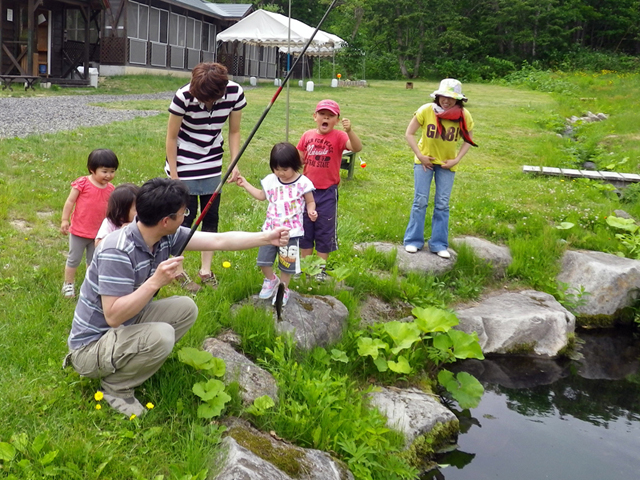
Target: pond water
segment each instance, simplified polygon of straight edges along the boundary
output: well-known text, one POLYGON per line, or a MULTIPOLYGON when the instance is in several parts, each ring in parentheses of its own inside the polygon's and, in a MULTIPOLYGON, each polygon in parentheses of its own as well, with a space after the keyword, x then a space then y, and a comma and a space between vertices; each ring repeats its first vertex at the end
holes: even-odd
POLYGON ((584 341, 582 348, 583 360, 559 362, 544 359, 495 357, 482 361, 468 361, 460 368, 475 375, 485 386, 485 394, 479 406, 469 411, 457 412, 461 426, 456 449, 437 458, 442 467, 424 475, 421 479, 472 480, 538 480, 542 479, 577 480, 640 480, 640 344, 629 331, 605 332, 578 331, 579 338, 584 341))

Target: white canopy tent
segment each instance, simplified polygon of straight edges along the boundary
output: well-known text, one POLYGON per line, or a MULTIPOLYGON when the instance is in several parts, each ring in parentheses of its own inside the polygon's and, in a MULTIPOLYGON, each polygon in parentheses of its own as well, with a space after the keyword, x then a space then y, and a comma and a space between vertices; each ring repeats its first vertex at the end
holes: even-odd
MULTIPOLYGON (((259 9, 217 35, 217 42, 240 42, 253 45, 278 47, 281 52, 298 55, 315 32, 315 28, 293 18, 259 9)), ((346 42, 339 37, 324 31, 318 30, 305 53, 309 56, 334 56, 335 65, 335 51, 341 48, 346 42)), ((289 124, 288 117, 289 108, 288 85, 287 86, 287 110, 286 133, 288 141, 289 124)), ((304 78, 304 63, 302 70, 304 78)))

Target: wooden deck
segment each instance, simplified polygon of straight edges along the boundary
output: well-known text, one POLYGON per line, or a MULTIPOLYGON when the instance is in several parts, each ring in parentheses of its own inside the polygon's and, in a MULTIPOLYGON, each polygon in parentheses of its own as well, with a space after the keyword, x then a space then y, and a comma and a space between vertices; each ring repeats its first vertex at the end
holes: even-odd
POLYGON ((529 166, 524 165, 523 168, 523 173, 557 176, 562 176, 572 178, 584 178, 605 181, 622 187, 632 183, 640 182, 640 175, 631 173, 621 173, 606 171, 580 170, 576 169, 560 168, 551 167, 529 166))

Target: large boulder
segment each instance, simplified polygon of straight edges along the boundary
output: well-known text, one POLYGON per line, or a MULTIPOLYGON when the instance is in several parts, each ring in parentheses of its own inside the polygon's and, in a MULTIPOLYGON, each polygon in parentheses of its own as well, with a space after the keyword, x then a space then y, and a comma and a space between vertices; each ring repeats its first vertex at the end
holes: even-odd
POLYGON ((388 253, 397 249, 397 259, 398 269, 405 273, 409 272, 426 273, 437 275, 445 273, 451 270, 455 264, 457 256, 456 252, 451 249, 448 250, 451 255, 450 259, 444 259, 429 251, 426 247, 415 253, 410 253, 406 252, 403 246, 395 244, 383 242, 370 242, 356 245, 355 249, 362 250, 372 247, 377 251, 383 253, 388 253))
POLYGON ((317 450, 300 448, 287 443, 270 435, 258 431, 245 422, 235 419, 229 419, 224 422, 229 426, 228 435, 224 438, 221 456, 216 463, 221 468, 214 480, 353 480, 353 475, 342 463, 336 460, 327 453, 317 450))
POLYGON ((462 244, 467 246, 473 251, 476 256, 492 266, 496 277, 503 277, 507 269, 512 262, 512 257, 509 248, 505 246, 500 246, 480 238, 469 236, 464 236, 453 239, 453 243, 457 245, 462 244))
POLYGON ((344 304, 332 296, 303 296, 292 290, 287 305, 283 308, 281 321, 276 323, 276 332, 281 333, 291 333, 299 349, 310 350, 317 346, 325 347, 340 340, 347 325, 348 310, 344 304))
POLYGON ((575 332, 575 317, 550 295, 542 292, 527 290, 527 291, 503 293, 483 299, 479 304, 468 306, 463 305, 456 308, 455 311, 460 323, 456 328, 468 333, 477 332, 480 345, 484 353, 533 353, 539 355, 555 356, 567 345, 569 336, 575 332))
POLYGON ((561 272, 557 277, 558 282, 568 285, 568 293, 577 294, 582 288, 589 294, 583 296, 577 304, 575 310, 581 321, 587 324, 605 326, 612 324, 614 320, 625 317, 625 309, 631 306, 640 294, 640 261, 629 259, 606 253, 594 251, 566 251, 562 260, 561 272))
POLYGON ((224 381, 227 385, 233 382, 238 382, 242 399, 244 405, 252 405, 255 399, 265 395, 269 396, 274 402, 278 403, 278 389, 277 384, 274 378, 270 373, 254 364, 254 363, 243 355, 235 351, 233 347, 226 343, 216 338, 209 338, 205 340, 203 348, 214 356, 222 359, 225 363, 226 367, 224 381))
POLYGON ((371 405, 377 408, 387 419, 387 426, 404 433, 407 448, 419 437, 429 433, 439 424, 452 424, 454 428, 453 434, 457 433, 458 421, 455 415, 441 404, 435 396, 427 394, 417 389, 404 389, 379 387, 370 394, 371 405))
MULTIPOLYGON (((274 311, 274 318, 276 330, 279 334, 291 334, 299 349, 310 350, 317 346, 325 347, 340 340, 347 325, 348 310, 344 304, 332 296, 302 295, 291 289, 288 303, 282 309, 281 320, 277 319, 274 311)), ((265 308, 272 309, 271 300, 263 300, 254 295, 247 301, 258 308, 265 308)))

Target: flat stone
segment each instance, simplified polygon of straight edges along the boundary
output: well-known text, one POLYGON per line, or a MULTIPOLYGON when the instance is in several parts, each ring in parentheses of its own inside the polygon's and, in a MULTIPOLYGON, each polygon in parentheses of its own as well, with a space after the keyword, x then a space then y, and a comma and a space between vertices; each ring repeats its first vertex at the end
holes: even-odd
POLYGON ((356 245, 355 248, 362 251, 372 246, 377 251, 383 253, 388 253, 396 249, 398 269, 405 273, 410 272, 425 273, 435 275, 440 275, 451 270, 455 264, 457 257, 456 252, 450 248, 448 250, 451 255, 450 259, 444 259, 429 251, 426 247, 415 253, 409 253, 405 251, 403 246, 395 244, 383 242, 370 242, 356 245))
POLYGON ((506 270, 512 262, 512 257, 509 248, 505 246, 500 246, 480 238, 469 236, 464 236, 453 239, 453 244, 463 244, 469 246, 473 251, 476 256, 492 266, 497 277, 502 277, 506 274, 506 270))

